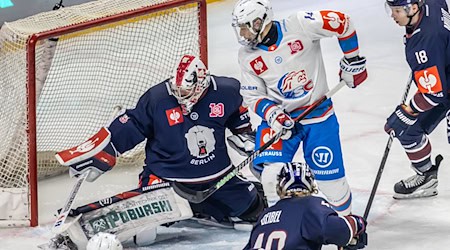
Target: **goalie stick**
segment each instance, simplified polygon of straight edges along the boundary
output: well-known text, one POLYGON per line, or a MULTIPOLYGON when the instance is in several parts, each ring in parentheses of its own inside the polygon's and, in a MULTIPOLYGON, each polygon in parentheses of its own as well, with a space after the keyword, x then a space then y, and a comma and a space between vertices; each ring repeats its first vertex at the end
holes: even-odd
MULTIPOLYGON (((268 148, 274 143, 279 140, 283 133, 283 130, 272 137, 272 138, 255 151, 242 162, 235 167, 218 181, 214 185, 207 189, 199 191, 193 190, 185 186, 181 183, 177 182, 172 182, 172 186, 175 192, 182 197, 193 203, 201 203, 215 192, 231 179, 237 175, 241 169, 243 169, 246 165, 250 163, 262 152, 268 148)), ((341 82, 319 99, 317 100, 311 105, 300 115, 294 119, 295 122, 299 122, 303 119, 317 107, 333 95, 345 85, 345 81, 341 81, 341 82)))
MULTIPOLYGON (((367 203, 363 217, 366 221, 367 220, 369 212, 371 208, 379 182, 385 166, 392 144, 394 136, 394 131, 390 131, 389 138, 385 148, 383 156, 373 185, 369 199, 367 203)), ((401 103, 404 104, 407 98, 411 85, 413 81, 413 73, 410 73, 408 82, 407 83, 404 93, 402 97, 401 103)))
MULTIPOLYGON (((73 203, 78 193, 80 188, 88 176, 91 171, 89 170, 84 173, 78 177, 76 182, 72 189, 70 194, 69 197, 65 203, 56 220, 51 230, 54 234, 60 234, 67 230, 67 228, 71 225, 66 225, 65 223, 66 219, 71 211, 72 209, 73 203)), ((114 107, 114 111, 112 117, 109 119, 108 124, 110 124, 117 114, 122 110, 122 106, 118 105, 119 106, 114 107)))
POLYGON ((124 200, 152 191, 168 187, 170 187, 170 182, 163 182, 161 183, 155 184, 148 186, 138 188, 128 191, 106 198, 99 200, 77 208, 71 210, 69 214, 74 217, 98 209, 118 202, 124 200))

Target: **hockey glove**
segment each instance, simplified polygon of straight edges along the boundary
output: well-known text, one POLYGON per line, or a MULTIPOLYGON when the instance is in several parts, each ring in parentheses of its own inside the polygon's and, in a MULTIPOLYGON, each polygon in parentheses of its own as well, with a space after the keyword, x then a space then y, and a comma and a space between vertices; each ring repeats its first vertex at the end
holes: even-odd
POLYGON ((85 142, 75 147, 57 153, 55 156, 59 163, 62 165, 71 167, 69 171, 71 177, 77 177, 85 172, 90 171, 90 173, 86 179, 89 182, 93 182, 103 173, 112 169, 116 162, 116 158, 118 154, 114 146, 110 141, 111 135, 108 129, 103 127, 99 132, 85 142))
POLYGON ((255 149, 255 136, 256 132, 254 131, 250 131, 252 132, 247 132, 240 134, 234 134, 230 136, 226 137, 228 142, 230 147, 231 147, 242 156, 247 157, 251 155, 254 151, 255 149))
POLYGON ((348 87, 353 88, 357 87, 359 85, 367 79, 366 61, 366 57, 354 56, 356 57, 349 58, 343 57, 340 62, 340 69, 339 76, 340 74, 340 79, 344 81, 348 87))
POLYGON ((366 228, 367 224, 366 220, 362 217, 357 215, 347 215, 349 216, 345 216, 345 218, 349 223, 349 225, 351 225, 353 233, 353 237, 352 239, 347 246, 344 247, 345 250, 353 250, 365 248, 366 245, 367 247, 367 237, 366 228))
POLYGON ((63 0, 59 1, 61 2, 55 4, 53 8, 53 10, 57 10, 66 6, 63 5, 63 0))
POLYGON ((289 115, 284 112, 280 107, 276 106, 270 108, 267 112, 266 119, 268 123, 272 130, 274 130, 276 134, 277 133, 282 132, 282 134, 281 139, 286 140, 287 140, 292 136, 292 132, 291 129, 294 128, 294 122, 289 115))
POLYGON ((387 133, 390 134, 392 130, 393 132, 394 130, 394 137, 398 137, 396 138, 402 137, 407 128, 413 125, 414 125, 417 120, 417 115, 419 114, 414 114, 407 111, 406 109, 407 105, 400 105, 398 106, 397 106, 395 111, 387 118, 387 121, 384 128, 387 133))

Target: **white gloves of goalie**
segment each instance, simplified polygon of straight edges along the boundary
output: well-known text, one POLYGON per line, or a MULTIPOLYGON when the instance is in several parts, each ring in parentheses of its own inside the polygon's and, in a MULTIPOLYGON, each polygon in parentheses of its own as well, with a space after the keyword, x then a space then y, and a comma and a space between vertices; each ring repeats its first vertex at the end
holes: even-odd
POLYGON ((116 163, 116 158, 118 153, 111 142, 111 133, 107 128, 103 127, 99 132, 83 143, 77 146, 57 153, 55 156, 59 163, 62 165, 71 167, 69 171, 71 177, 77 177, 85 172, 90 171, 86 179, 89 182, 93 182, 102 174, 107 171, 111 170, 116 163))
POLYGON ((340 71, 339 73, 341 80, 345 82, 347 86, 351 88, 355 88, 367 79, 366 61, 366 57, 354 56, 356 57, 349 58, 343 57, 340 62, 340 71))

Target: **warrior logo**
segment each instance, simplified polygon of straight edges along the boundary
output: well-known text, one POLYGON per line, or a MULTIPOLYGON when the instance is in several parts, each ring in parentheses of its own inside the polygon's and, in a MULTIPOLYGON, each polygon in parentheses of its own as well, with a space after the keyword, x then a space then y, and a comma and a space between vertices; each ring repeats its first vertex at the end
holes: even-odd
POLYGON ((314 86, 312 80, 308 79, 307 75, 305 70, 296 71, 290 72, 286 74, 279 80, 278 84, 278 88, 281 94, 282 94, 287 98, 292 99, 296 98, 300 98, 308 94, 314 86))
POLYGON ((214 136, 214 129, 203 126, 198 125, 191 128, 185 135, 187 142, 188 148, 192 156, 199 158, 205 158, 215 150, 215 144, 216 142, 214 136))
POLYGON ((319 167, 321 168, 325 168, 329 166, 332 163, 333 159, 333 154, 330 148, 324 146, 321 146, 317 147, 313 150, 312 157, 313 162, 319 167))
POLYGON ((340 12, 328 11, 320 11, 323 21, 323 29, 339 33, 337 34, 342 34, 345 32, 346 24, 346 19, 344 14, 340 12))

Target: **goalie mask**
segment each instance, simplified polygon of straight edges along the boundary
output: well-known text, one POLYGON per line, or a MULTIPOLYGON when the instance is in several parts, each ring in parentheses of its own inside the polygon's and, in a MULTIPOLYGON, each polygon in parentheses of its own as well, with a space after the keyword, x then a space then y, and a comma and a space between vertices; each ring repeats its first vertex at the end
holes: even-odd
POLYGON ((300 196, 309 195, 313 193, 317 193, 317 187, 314 181, 315 180, 314 176, 309 167, 306 163, 286 163, 278 175, 277 180, 278 180, 277 187, 277 191, 278 195, 282 198, 286 196, 300 196))
POLYGON ((170 81, 170 86, 172 93, 175 97, 180 105, 182 109, 183 115, 187 115, 191 112, 193 107, 200 99, 209 86, 210 84, 210 74, 208 70, 202 61, 198 58, 192 55, 184 55, 179 62, 174 72, 170 81))
POLYGON ((232 25, 235 31, 235 33, 240 44, 247 46, 253 47, 262 41, 261 32, 265 29, 267 25, 271 24, 273 17, 273 11, 271 6, 269 0, 240 0, 235 6, 233 11, 232 18, 232 25))

